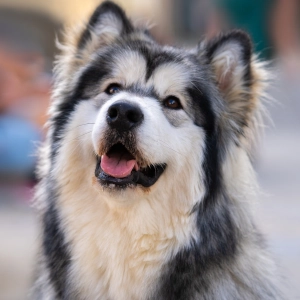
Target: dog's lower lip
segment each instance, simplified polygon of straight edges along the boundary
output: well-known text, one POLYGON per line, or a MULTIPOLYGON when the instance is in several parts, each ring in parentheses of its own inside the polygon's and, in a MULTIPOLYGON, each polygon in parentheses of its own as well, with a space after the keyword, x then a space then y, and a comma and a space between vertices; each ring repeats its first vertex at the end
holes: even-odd
POLYGON ((167 165, 165 163, 142 169, 138 170, 140 171, 133 170, 129 176, 122 178, 116 178, 111 176, 107 174, 102 170, 100 162, 101 162, 101 157, 97 157, 97 162, 95 172, 95 177, 99 180, 101 184, 105 185, 114 184, 121 187, 124 186, 141 184, 144 187, 149 187, 153 185, 159 178, 166 168, 167 165), (152 171, 154 170, 154 176, 150 176, 152 171), (148 170, 149 175, 144 174, 143 172, 147 173, 148 170))

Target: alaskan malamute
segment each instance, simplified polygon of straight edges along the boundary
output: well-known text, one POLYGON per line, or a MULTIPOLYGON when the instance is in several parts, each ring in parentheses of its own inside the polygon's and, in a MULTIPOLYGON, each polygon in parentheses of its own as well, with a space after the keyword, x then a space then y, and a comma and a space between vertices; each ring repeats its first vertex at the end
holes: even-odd
POLYGON ((256 130, 260 123, 260 107, 267 77, 264 67, 253 54, 250 39, 245 32, 233 31, 209 41, 204 41, 190 51, 158 44, 145 28, 135 27, 119 6, 111 2, 104 2, 95 11, 85 28, 72 34, 68 31, 56 69, 56 80, 51 108, 47 141, 42 149, 39 170, 40 181, 36 193, 36 203, 40 211, 43 230, 38 279, 35 283, 32 299, 41 300, 65 299, 72 300, 144 300, 149 299, 162 300, 191 299, 222 300, 281 299, 277 290, 276 270, 264 247, 264 242, 253 221, 250 207, 255 197, 256 183, 250 156, 250 150, 256 130))

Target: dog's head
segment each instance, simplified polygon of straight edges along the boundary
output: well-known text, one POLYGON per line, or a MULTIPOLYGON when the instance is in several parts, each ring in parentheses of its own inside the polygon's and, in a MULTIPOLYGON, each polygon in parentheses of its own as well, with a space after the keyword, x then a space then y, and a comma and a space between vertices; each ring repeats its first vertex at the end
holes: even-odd
POLYGON ((166 189, 189 187, 195 197, 206 194, 215 189, 220 182, 221 174, 221 165, 230 149, 235 147, 247 150, 250 134, 253 128, 264 76, 259 65, 252 56, 251 45, 248 35, 240 31, 234 31, 207 42, 203 42, 195 49, 188 51, 168 46, 163 46, 154 41, 146 29, 134 27, 123 11, 116 5, 111 2, 104 2, 96 10, 83 30, 76 34, 63 48, 63 54, 58 64, 51 123, 52 153, 53 160, 60 156, 60 163, 69 165, 80 172, 77 176, 93 176, 95 182, 104 189, 118 193, 154 192, 156 186, 166 189))

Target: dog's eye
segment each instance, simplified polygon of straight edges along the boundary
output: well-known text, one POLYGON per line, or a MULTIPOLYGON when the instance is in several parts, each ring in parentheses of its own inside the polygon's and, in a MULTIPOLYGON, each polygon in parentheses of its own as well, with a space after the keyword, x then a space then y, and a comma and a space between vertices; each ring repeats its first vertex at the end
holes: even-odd
POLYGON ((174 96, 170 96, 166 98, 163 103, 165 107, 172 109, 181 109, 182 107, 182 106, 179 99, 176 97, 174 96))
POLYGON ((105 93, 109 95, 112 95, 119 92, 121 90, 121 86, 118 84, 111 84, 106 88, 105 93))

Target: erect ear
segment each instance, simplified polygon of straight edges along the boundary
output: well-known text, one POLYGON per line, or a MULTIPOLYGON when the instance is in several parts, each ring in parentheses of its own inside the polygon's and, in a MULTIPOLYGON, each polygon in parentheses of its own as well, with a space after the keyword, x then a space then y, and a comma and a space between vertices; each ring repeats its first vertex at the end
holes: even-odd
POLYGON ((131 23, 124 12, 119 6, 114 3, 110 1, 106 1, 99 5, 96 9, 92 15, 86 27, 80 37, 78 41, 78 49, 81 50, 88 48, 91 50, 90 48, 94 48, 103 45, 107 45, 112 42, 120 36, 128 34, 133 31, 133 27, 131 23))
POLYGON ((236 138, 240 133, 244 133, 244 128, 251 125, 251 121, 253 121, 254 112, 258 104, 261 91, 259 86, 263 78, 259 65, 255 60, 252 54, 252 44, 250 38, 245 32, 239 31, 232 31, 225 35, 222 35, 206 43, 200 44, 199 54, 204 55, 206 60, 211 67, 219 91, 224 101, 226 112, 222 115, 226 122, 231 124, 231 128, 237 133, 236 138))
POLYGON ((250 67, 252 51, 252 46, 250 38, 245 32, 239 31, 231 31, 230 33, 218 37, 208 43, 206 51, 208 59, 212 66, 220 90, 223 95, 227 94, 233 86, 232 85, 239 83, 246 86, 250 84, 251 76, 251 71, 250 67))

